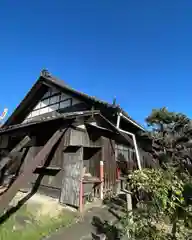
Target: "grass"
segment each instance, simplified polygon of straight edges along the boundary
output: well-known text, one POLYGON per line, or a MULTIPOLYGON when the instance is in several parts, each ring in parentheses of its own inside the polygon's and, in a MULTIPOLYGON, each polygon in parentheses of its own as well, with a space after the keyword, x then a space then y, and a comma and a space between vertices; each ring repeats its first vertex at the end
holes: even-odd
POLYGON ((38 240, 42 239, 47 236, 51 233, 55 231, 59 228, 64 227, 70 225, 73 221, 75 217, 75 214, 71 212, 67 211, 63 211, 59 216, 55 217, 42 216, 37 220, 35 216, 31 211, 27 210, 26 206, 24 206, 21 208, 14 214, 2 224, 0 226, 0 240, 11 240, 15 239, 24 240, 38 240))

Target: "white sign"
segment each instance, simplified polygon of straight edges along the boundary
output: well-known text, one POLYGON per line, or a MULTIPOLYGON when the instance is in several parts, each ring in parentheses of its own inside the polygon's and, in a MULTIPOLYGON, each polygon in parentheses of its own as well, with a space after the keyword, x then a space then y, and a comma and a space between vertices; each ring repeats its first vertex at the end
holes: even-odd
POLYGON ((8 108, 5 108, 3 112, 0 117, 0 120, 3 120, 7 114, 8 110, 8 108))

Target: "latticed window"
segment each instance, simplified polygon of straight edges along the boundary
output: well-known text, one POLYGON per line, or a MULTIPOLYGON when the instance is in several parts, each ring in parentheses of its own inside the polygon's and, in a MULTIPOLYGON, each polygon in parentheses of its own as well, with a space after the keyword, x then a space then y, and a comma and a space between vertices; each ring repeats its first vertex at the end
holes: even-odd
POLYGON ((43 114, 55 111, 69 107, 72 105, 72 98, 66 94, 63 93, 58 91, 59 90, 50 89, 49 91, 45 93, 41 100, 34 108, 27 118, 28 120, 43 114))
POLYGON ((116 160, 121 168, 125 168, 129 170, 136 169, 137 164, 136 159, 136 154, 134 149, 129 147, 129 146, 124 145, 120 144, 116 144, 115 147, 115 154, 116 160))

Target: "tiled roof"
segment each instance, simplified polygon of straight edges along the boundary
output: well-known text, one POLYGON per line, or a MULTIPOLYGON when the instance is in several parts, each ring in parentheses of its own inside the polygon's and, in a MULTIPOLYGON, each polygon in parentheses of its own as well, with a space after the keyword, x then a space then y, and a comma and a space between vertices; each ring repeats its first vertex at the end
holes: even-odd
POLYGON ((120 112, 129 119, 137 125, 142 129, 143 129, 143 127, 131 118, 120 106, 121 105, 117 105, 111 104, 105 101, 101 100, 97 98, 84 93, 76 90, 67 85, 65 82, 55 77, 51 76, 52 75, 48 72, 43 70, 41 73, 41 75, 45 80, 49 81, 58 86, 62 88, 64 88, 69 91, 77 95, 85 98, 95 102, 103 105, 109 108, 116 110, 118 112, 120 112))
MULTIPOLYGON (((15 119, 17 123, 19 121, 21 120, 17 120, 19 115, 20 117, 18 118, 22 118, 21 115, 22 115, 24 110, 29 109, 29 107, 30 103, 35 104, 35 101, 37 101, 36 95, 37 91, 41 88, 42 90, 43 85, 53 85, 59 88, 69 92, 77 96, 78 97, 88 101, 92 104, 92 102, 101 106, 103 106, 104 110, 104 111, 108 109, 113 113, 117 113, 121 112, 127 119, 139 128, 143 130, 144 130, 142 126, 136 122, 118 105, 109 103, 105 101, 103 101, 97 98, 76 90, 67 85, 65 82, 51 75, 48 71, 44 70, 42 70, 39 78, 37 81, 30 90, 23 100, 18 106, 15 110, 2 127, 2 128, 6 128, 8 126, 15 124, 15 119)), ((99 106, 98 109, 100 109, 99 106)))

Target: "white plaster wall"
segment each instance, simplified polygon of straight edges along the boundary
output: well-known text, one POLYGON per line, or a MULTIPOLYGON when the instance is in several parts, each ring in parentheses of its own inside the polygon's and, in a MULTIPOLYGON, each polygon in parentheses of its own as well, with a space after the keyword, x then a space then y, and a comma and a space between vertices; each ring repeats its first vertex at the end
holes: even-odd
POLYGON ((82 102, 79 99, 75 98, 70 95, 63 92, 60 92, 56 89, 51 89, 47 92, 46 92, 42 99, 34 108, 26 118, 25 122, 28 120, 40 115, 58 110, 59 109, 63 109, 70 106, 71 102, 70 100, 69 98, 72 98, 72 105, 74 105, 82 102), (52 95, 57 94, 59 95, 54 96, 52 95), (57 102, 62 101, 64 102, 60 102, 60 104, 57 102), (44 99, 45 98, 47 99, 44 99))

